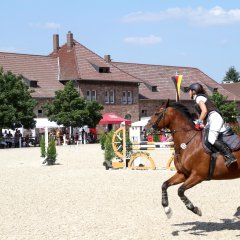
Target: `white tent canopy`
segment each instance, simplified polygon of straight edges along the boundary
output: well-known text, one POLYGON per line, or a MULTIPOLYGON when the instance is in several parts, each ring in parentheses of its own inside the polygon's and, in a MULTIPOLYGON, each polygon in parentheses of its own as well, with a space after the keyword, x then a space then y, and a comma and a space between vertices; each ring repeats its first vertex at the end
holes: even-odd
POLYGON ((47 150, 48 144, 48 129, 51 128, 56 128, 63 127, 62 125, 58 125, 57 123, 53 121, 49 121, 48 118, 37 118, 33 119, 36 121, 36 128, 44 128, 45 130, 45 147, 47 150))
POLYGON ((140 121, 135 122, 130 125, 133 127, 142 127, 146 126, 150 118, 146 118, 140 121))
POLYGON ((44 127, 51 128, 56 128, 63 127, 62 125, 58 125, 56 122, 48 120, 48 118, 36 118, 34 119, 36 122, 36 128, 46 128, 44 127))

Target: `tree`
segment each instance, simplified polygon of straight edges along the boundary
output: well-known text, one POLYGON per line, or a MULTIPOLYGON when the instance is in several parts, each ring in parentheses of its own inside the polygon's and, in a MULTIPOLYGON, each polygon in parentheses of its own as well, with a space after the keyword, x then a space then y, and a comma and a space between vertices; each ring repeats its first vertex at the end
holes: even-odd
POLYGON ((35 100, 31 97, 29 89, 23 81, 23 77, 15 75, 10 71, 5 73, 2 67, 0 67, 0 128, 8 128, 13 129, 17 127, 23 127, 27 129, 34 128, 35 124, 34 118, 36 117, 34 113, 34 109, 37 104, 35 100))
POLYGON ((226 122, 231 123, 236 122, 236 116, 238 115, 237 106, 236 102, 234 101, 229 102, 227 101, 227 97, 217 92, 216 93, 212 93, 214 94, 210 97, 211 99, 214 103, 221 113, 223 117, 226 122))
POLYGON ((234 82, 240 82, 240 76, 239 72, 237 72, 234 66, 231 66, 228 71, 227 71, 225 76, 223 80, 223 82, 233 81, 234 82))
POLYGON ((81 127, 87 125, 91 127, 95 127, 97 123, 101 120, 102 116, 100 112, 103 108, 103 106, 99 104, 95 101, 90 102, 81 97, 76 89, 75 89, 73 81, 70 81, 65 85, 64 90, 56 91, 54 100, 45 104, 44 109, 46 110, 46 114, 50 120, 55 121, 59 124, 63 124, 66 127, 81 127))

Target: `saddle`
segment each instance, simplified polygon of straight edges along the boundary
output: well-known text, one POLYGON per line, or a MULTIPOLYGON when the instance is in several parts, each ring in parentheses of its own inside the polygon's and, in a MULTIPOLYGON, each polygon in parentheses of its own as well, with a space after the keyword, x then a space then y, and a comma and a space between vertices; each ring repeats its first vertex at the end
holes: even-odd
MULTIPOLYGON (((220 133, 218 138, 220 139, 227 144, 232 151, 236 151, 240 149, 240 137, 233 132, 232 128, 228 127, 225 132, 220 133)), ((214 148, 208 141, 209 126, 208 126, 203 130, 202 143, 203 147, 207 153, 211 154, 216 152, 214 148)))
MULTIPOLYGON (((202 139, 202 143, 203 147, 207 153, 211 155, 211 159, 209 169, 208 175, 208 179, 206 180, 211 180, 213 175, 216 163, 216 161, 218 153, 216 150, 208 141, 209 126, 207 126, 203 131, 202 139)), ((219 137, 222 141, 226 143, 232 151, 236 151, 240 149, 240 137, 234 133, 234 131, 229 127, 223 132, 219 134, 219 137)))

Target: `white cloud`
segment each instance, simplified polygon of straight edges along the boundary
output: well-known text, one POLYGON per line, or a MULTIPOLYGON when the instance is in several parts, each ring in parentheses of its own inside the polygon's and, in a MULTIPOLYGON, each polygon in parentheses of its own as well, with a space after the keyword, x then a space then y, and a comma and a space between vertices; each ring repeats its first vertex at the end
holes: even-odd
POLYGON ((137 22, 157 22, 165 20, 187 20, 191 22, 189 23, 200 25, 222 25, 227 24, 240 23, 240 8, 235 9, 225 10, 221 6, 216 6, 208 10, 201 7, 195 9, 191 8, 170 8, 163 11, 157 12, 137 12, 131 13, 123 17, 122 21, 126 23, 137 22))
POLYGON ((124 42, 129 44, 144 45, 150 45, 160 43, 162 41, 161 37, 160 37, 153 35, 148 35, 150 36, 142 37, 126 37, 124 40, 124 42))
POLYGON ((31 27, 45 29, 60 29, 61 25, 57 23, 51 22, 46 22, 48 23, 45 23, 41 24, 43 23, 30 24, 31 27))

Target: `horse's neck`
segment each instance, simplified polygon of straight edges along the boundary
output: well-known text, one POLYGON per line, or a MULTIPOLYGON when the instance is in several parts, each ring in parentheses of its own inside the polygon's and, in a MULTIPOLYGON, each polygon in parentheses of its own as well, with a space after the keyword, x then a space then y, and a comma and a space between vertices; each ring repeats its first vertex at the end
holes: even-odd
POLYGON ((177 115, 174 116, 176 117, 171 118, 172 120, 169 126, 169 128, 173 133, 173 139, 177 144, 177 142, 182 143, 189 139, 189 135, 192 135, 193 129, 194 129, 192 124, 185 118, 179 114, 177 115))

